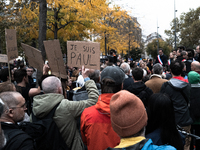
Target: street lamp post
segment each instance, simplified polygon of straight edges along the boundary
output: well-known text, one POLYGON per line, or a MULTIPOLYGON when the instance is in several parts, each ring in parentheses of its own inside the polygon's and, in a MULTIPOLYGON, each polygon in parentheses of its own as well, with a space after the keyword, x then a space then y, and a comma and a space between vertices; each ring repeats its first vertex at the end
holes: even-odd
POLYGON ((174 34, 175 46, 175 50, 176 48, 176 14, 177 10, 175 8, 175 0, 174 1, 174 28, 175 26, 174 34))
POLYGON ((159 54, 159 35, 158 37, 159 33, 158 35, 158 29, 159 27, 157 25, 157 54, 159 54))

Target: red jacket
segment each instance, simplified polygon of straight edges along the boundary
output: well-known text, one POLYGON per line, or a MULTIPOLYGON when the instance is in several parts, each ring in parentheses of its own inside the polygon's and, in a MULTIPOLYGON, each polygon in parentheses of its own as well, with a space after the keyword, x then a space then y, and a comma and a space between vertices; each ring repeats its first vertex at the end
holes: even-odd
POLYGON ((95 105, 85 109, 84 110, 81 116, 81 133, 82 139, 86 146, 87 146, 88 150, 104 150, 109 147, 113 147, 117 146, 120 142, 120 137, 114 131, 112 128, 111 124, 110 115, 110 100, 113 94, 114 93, 108 93, 104 94, 101 94, 98 99, 98 101, 95 105))

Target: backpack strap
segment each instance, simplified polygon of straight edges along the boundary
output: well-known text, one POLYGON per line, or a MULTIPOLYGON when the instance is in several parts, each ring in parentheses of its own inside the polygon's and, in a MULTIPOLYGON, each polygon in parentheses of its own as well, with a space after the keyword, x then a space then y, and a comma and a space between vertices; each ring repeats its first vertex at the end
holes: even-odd
POLYGON ((41 118, 36 117, 34 114, 33 112, 32 114, 32 118, 33 122, 38 121, 44 119, 53 118, 54 115, 57 108, 61 102, 59 102, 59 103, 55 105, 51 111, 45 116, 41 118))

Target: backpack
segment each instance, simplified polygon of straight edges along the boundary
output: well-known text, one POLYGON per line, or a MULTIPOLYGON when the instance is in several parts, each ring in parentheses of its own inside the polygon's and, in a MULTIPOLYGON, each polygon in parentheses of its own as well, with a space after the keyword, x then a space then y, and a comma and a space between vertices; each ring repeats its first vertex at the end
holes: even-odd
POLYGON ((62 137, 60 132, 56 124, 53 119, 54 114, 57 107, 60 103, 58 103, 45 117, 41 118, 37 118, 32 112, 32 119, 33 123, 29 123, 27 122, 23 123, 20 125, 22 130, 26 132, 28 134, 34 139, 37 150, 69 150, 69 149, 66 144, 62 137))

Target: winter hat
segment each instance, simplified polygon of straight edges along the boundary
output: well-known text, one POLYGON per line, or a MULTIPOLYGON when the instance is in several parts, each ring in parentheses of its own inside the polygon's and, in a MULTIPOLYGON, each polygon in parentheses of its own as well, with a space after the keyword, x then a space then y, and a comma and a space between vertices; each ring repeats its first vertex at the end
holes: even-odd
POLYGON ((148 119, 146 111, 142 101, 135 95, 125 90, 122 90, 117 93, 113 95, 110 101, 111 125, 112 123, 113 130, 121 137, 128 137, 133 135, 139 132, 143 127, 147 125, 147 121, 148 119))
POLYGON ((198 73, 194 71, 190 71, 188 74, 188 79, 189 83, 194 84, 196 84, 200 82, 200 75, 198 73))
POLYGON ((107 66, 106 69, 105 67, 101 73, 101 82, 103 79, 107 79, 107 78, 112 80, 115 81, 115 85, 119 85, 123 83, 125 77, 125 73, 117 66, 107 66))

